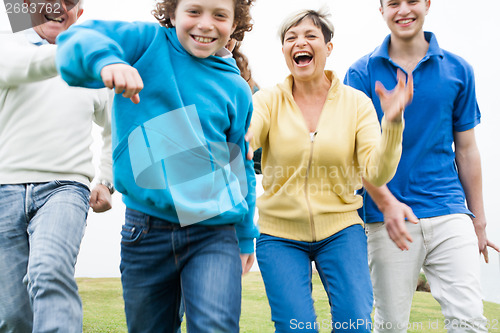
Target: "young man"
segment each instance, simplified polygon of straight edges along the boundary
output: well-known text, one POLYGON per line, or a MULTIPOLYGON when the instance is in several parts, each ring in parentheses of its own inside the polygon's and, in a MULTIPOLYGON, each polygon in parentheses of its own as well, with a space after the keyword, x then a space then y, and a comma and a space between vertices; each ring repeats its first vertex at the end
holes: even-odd
POLYGON ((364 215, 368 240, 369 260, 375 300, 375 332, 406 332, 412 300, 420 270, 423 268, 430 283, 432 294, 440 303, 450 331, 486 332, 479 276, 480 251, 488 262, 487 245, 499 251, 487 238, 485 229, 486 223, 483 207, 480 160, 473 129, 481 121, 476 99, 472 67, 461 58, 440 48, 434 35, 423 31, 423 24, 432 1, 382 0, 380 10, 391 32, 382 45, 352 65, 345 78, 346 83, 365 92, 372 99, 380 119, 383 115, 375 89, 377 79, 387 86, 396 85, 396 71, 400 69, 413 74, 415 89, 413 101, 405 110, 406 128, 403 139, 403 152, 396 175, 385 187, 377 188, 365 182, 369 195, 365 195, 364 215))
POLYGON ((56 46, 52 45, 58 34, 76 22, 83 10, 77 5, 70 9, 61 1, 61 12, 57 17, 52 13, 32 13, 33 29, 15 34, 10 33, 0 34, 0 140, 0 332, 82 332, 82 307, 74 277, 74 268, 85 229, 89 203, 97 213, 111 209, 111 137, 107 91, 71 88, 58 76, 55 64, 56 46), (89 186, 94 174, 90 147, 93 120, 104 128, 103 133, 104 146, 101 158, 100 183, 90 193, 89 186))

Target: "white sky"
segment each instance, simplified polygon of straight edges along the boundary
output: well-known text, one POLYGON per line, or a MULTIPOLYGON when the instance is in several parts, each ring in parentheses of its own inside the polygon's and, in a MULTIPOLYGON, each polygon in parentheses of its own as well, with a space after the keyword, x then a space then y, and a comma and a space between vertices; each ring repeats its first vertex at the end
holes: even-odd
MULTIPOLYGON (((476 135, 482 158, 485 207, 489 225, 487 229, 491 240, 500 245, 500 221, 496 214, 500 199, 498 192, 500 185, 500 176, 497 171, 500 158, 498 146, 500 142, 500 114, 496 95, 500 93, 500 48, 500 22, 497 16, 500 11, 500 0, 433 0, 424 28, 435 33, 441 47, 462 56, 474 67, 478 100, 482 115, 482 123, 476 129, 476 135)), ((357 59, 375 48, 389 32, 378 10, 379 0, 257 0, 252 12, 255 24, 253 31, 247 34, 243 43, 243 50, 249 58, 254 77, 261 87, 268 87, 282 81, 288 74, 277 35, 277 29, 282 19, 292 11, 305 8, 317 9, 325 4, 329 8, 335 28, 334 49, 326 67, 333 70, 342 78, 350 65, 357 59)), ((104 214, 89 213, 87 233, 83 241, 77 269, 77 276, 118 276, 120 232, 124 211, 119 195, 114 194, 114 210, 104 214)), ((80 21, 92 19, 122 20, 126 21, 141 20, 155 21, 150 13, 154 2, 150 0, 85 0, 85 11, 80 21)), ((490 252, 491 264, 482 268, 484 290, 488 299, 500 302, 500 263, 499 256, 490 252)), ((0 30, 10 29, 4 8, 0 5, 0 30)))

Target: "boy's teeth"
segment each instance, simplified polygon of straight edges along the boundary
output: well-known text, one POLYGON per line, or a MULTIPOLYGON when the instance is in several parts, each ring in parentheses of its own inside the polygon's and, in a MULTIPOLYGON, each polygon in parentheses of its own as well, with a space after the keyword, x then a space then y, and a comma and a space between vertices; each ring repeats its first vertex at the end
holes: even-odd
POLYGON ((407 20, 400 20, 401 25, 402 24, 406 24, 411 22, 413 20, 409 19, 405 19, 407 20))
POLYGON ((197 41, 203 43, 209 43, 213 41, 213 38, 203 37, 196 36, 195 39, 197 41))

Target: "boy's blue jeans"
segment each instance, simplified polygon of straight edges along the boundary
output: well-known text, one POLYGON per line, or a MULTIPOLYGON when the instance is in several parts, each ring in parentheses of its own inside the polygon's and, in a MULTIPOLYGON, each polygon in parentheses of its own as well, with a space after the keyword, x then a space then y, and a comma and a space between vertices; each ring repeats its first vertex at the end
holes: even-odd
POLYGON ((10 185, 0 185, 0 332, 60 332, 77 333, 82 331, 82 307, 74 277, 74 268, 85 228, 89 204, 89 189, 84 185, 76 182, 62 181, 55 181, 45 183, 10 185))
POLYGON ((326 329, 337 332, 371 332, 372 324, 370 315, 372 310, 373 298, 368 265, 366 237, 362 225, 353 225, 321 241, 310 243, 281 238, 263 234, 257 239, 257 258, 264 282, 273 320, 275 324, 276 332, 317 332, 321 329, 326 329), (332 320, 317 322, 312 297, 312 269, 310 264, 314 261, 330 303, 332 320))
POLYGON ((187 329, 191 332, 238 332, 241 307, 241 278, 242 268, 234 225, 208 226, 196 224, 185 227, 127 208, 125 223, 122 230, 121 265, 123 291, 127 324, 130 333, 149 333, 176 332, 180 324, 179 309, 182 294, 185 306, 187 329))

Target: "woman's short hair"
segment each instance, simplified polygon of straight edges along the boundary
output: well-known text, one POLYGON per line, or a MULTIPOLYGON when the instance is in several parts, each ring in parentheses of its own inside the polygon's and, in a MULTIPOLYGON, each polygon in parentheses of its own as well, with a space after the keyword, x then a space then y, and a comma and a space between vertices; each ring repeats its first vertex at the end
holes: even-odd
POLYGON ((327 10, 323 8, 317 11, 315 10, 302 10, 292 14, 285 19, 282 23, 279 30, 280 40, 283 45, 285 35, 288 30, 300 24, 303 20, 307 19, 311 19, 314 25, 321 29, 324 36, 325 43, 328 43, 333 38, 334 34, 334 27, 329 19, 330 15, 327 10))

